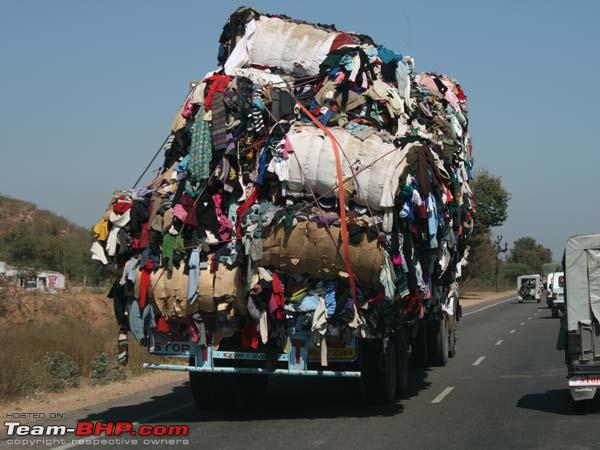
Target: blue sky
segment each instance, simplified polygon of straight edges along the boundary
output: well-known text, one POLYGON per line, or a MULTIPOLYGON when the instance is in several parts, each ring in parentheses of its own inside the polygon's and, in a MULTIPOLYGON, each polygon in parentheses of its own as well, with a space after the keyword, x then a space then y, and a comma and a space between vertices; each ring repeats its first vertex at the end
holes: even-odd
MULTIPOLYGON (((189 83, 215 67, 219 33, 226 18, 240 3, 228 1, 35 1, 22 0, 0 4, 0 193, 35 202, 84 226, 92 225, 102 212, 113 189, 130 187, 164 138, 189 83)), ((468 96, 476 164, 500 175, 512 196, 509 219, 500 232, 510 241, 529 234, 545 245, 558 257, 569 234, 600 231, 599 185, 600 153, 598 146, 600 48, 600 1, 450 1, 405 2, 372 0, 367 2, 261 1, 246 3, 257 9, 323 23, 335 23, 338 28, 369 34, 378 42, 415 58, 417 69, 443 71, 460 80, 468 96)))

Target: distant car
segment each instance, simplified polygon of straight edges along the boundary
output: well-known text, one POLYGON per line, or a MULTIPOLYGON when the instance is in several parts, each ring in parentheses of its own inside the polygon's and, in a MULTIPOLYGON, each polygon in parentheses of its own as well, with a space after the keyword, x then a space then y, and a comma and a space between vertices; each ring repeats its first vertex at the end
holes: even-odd
POLYGON ((525 300, 532 299, 530 300, 535 300, 539 303, 541 300, 541 295, 542 287, 541 276, 537 274, 530 275, 524 275, 517 278, 517 288, 519 303, 521 303, 525 300))
POLYGON ((555 273, 549 273, 544 284, 544 287, 546 291, 546 301, 548 308, 552 308, 552 295, 551 286, 553 275, 555 273))
POLYGON ((564 293, 565 279, 564 272, 554 272, 550 281, 548 285, 548 291, 550 295, 550 302, 549 306, 552 312, 552 317, 559 317, 559 310, 563 315, 565 312, 565 306, 564 293))

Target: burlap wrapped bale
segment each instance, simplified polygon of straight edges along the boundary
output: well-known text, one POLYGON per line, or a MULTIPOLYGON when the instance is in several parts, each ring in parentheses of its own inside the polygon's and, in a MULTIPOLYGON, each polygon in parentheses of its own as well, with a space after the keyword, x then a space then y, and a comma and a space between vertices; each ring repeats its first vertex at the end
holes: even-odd
MULTIPOLYGON (((337 278, 340 271, 346 271, 345 265, 325 227, 319 227, 315 222, 300 222, 288 232, 281 226, 263 233, 263 257, 260 262, 261 266, 283 272, 298 274, 304 274, 323 279, 332 279, 337 278)), ((383 262, 383 253, 378 247, 376 239, 369 243, 365 236, 359 245, 350 245, 350 253, 352 266, 355 274, 361 283, 371 286, 377 285, 383 262)), ((330 230, 337 244, 341 248, 340 227, 331 225, 330 230)))

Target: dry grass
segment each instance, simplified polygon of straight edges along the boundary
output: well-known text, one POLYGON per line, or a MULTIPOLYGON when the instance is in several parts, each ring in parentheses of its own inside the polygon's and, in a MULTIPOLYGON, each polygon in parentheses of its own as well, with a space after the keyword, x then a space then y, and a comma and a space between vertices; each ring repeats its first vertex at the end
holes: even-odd
MULTIPOLYGON (((0 391, 0 402, 28 396, 33 396, 37 393, 52 390, 53 380, 43 364, 44 355, 60 352, 77 363, 82 380, 87 380, 90 376, 92 362, 97 355, 104 353, 116 360, 116 341, 118 329, 113 321, 105 320, 105 315, 101 314, 99 318, 87 317, 84 321, 79 315, 65 314, 65 310, 57 307, 50 299, 44 307, 37 310, 44 318, 34 314, 24 323, 20 321, 11 323, 6 316, 7 309, 14 310, 14 304, 8 309, 5 303, 21 301, 14 297, 0 296, 0 310, 4 311, 3 325, 0 329, 0 391)), ((125 372, 127 376, 139 375, 142 371, 142 362, 156 360, 147 353, 145 348, 139 345, 130 336, 129 351, 129 363, 125 372)))

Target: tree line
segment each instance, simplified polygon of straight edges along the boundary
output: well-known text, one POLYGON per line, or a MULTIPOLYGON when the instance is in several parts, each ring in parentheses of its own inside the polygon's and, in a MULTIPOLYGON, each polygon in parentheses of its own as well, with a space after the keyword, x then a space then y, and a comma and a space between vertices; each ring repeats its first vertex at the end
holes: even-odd
POLYGON ((521 275, 537 273, 542 274, 556 269, 552 263, 552 254, 551 250, 536 242, 535 237, 525 236, 516 240, 509 249, 507 244, 503 242, 503 236, 493 235, 493 228, 503 225, 508 217, 508 207, 511 196, 502 183, 501 177, 495 175, 484 168, 477 173, 471 185, 476 203, 476 209, 469 264, 466 271, 464 282, 467 286, 499 289, 509 287, 513 288, 517 277, 521 275), (553 268, 549 269, 550 264, 553 268))

